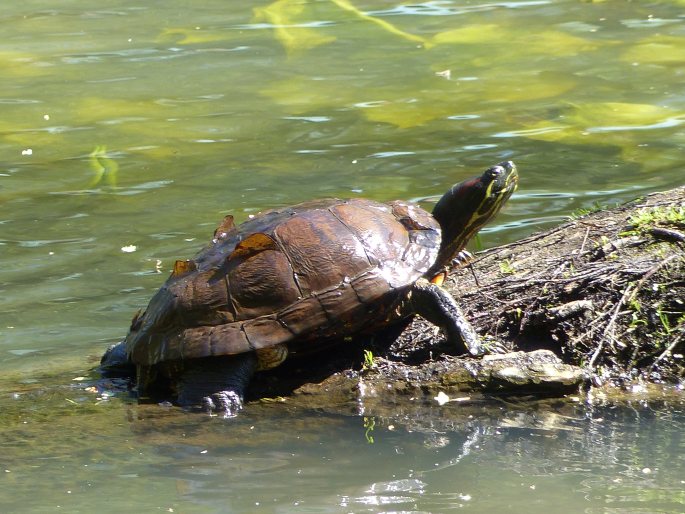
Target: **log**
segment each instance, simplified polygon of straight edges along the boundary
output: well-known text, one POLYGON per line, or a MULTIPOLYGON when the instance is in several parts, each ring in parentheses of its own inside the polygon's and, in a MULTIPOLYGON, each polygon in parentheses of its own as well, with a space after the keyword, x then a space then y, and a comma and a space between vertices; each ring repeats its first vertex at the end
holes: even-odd
POLYGON ((417 316, 398 338, 391 334, 353 349, 334 363, 321 360, 283 368, 279 376, 256 376, 251 391, 254 398, 284 393, 284 376, 292 380, 287 392, 291 401, 312 406, 338 404, 357 405, 368 401, 396 403, 398 398, 451 399, 466 394, 514 394, 559 395, 572 392, 588 382, 596 386, 609 383, 621 386, 640 380, 670 384, 683 382, 685 372, 685 187, 654 194, 614 208, 601 210, 576 217, 559 226, 524 239, 476 254, 470 263, 452 271, 445 284, 483 339, 491 355, 479 358, 461 356, 447 344, 437 328, 417 316), (366 348, 366 364, 362 364, 362 348, 366 348), (317 365, 318 378, 311 376, 317 365))

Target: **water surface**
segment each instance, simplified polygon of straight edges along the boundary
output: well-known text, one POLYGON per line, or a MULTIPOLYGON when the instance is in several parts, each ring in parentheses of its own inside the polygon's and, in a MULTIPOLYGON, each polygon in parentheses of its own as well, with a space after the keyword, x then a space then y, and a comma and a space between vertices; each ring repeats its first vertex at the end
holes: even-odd
POLYGON ((566 427, 546 432, 508 427, 509 406, 480 404, 469 420, 456 406, 420 414, 453 420, 431 431, 385 414, 374 418, 374 445, 366 441, 369 419, 349 413, 314 413, 282 406, 254 406, 232 424, 134 405, 127 397, 99 402, 83 380, 105 347, 123 336, 132 315, 161 284, 176 258, 189 258, 207 241, 220 218, 231 212, 239 222, 262 209, 325 196, 417 199, 428 206, 451 185, 501 160, 514 159, 521 172, 520 190, 481 238, 484 246, 507 242, 560 222, 576 209, 611 204, 683 184, 685 12, 682 2, 442 1, 406 4, 380 0, 253 3, 210 1, 197 5, 173 0, 154 6, 120 0, 103 5, 82 0, 59 4, 34 0, 7 4, 0 15, 0 288, 0 399, 2 440, 0 506, 2 511, 76 511, 168 510, 179 512, 443 512, 464 507, 479 511, 545 511, 563 505, 590 512, 682 512, 682 447, 677 428, 683 405, 606 408, 607 414, 579 409, 566 427))

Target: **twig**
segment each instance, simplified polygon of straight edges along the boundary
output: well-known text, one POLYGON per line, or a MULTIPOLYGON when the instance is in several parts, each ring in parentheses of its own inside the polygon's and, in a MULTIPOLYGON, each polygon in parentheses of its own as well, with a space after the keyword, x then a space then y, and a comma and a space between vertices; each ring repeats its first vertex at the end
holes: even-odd
POLYGON ((468 266, 474 279, 474 281, 477 287, 479 288, 481 287, 479 283, 478 279, 473 266, 472 265, 470 262, 468 266))
POLYGON ((588 364, 589 369, 593 367, 596 360, 603 349, 605 340, 610 339, 615 340, 614 335, 614 326, 617 318, 624 303, 632 301, 637 293, 645 282, 647 280, 662 267, 679 255, 674 253, 651 267, 632 289, 632 292, 630 286, 626 287, 614 310, 613 314, 605 329, 605 336, 600 341, 588 364), (627 295, 630 290, 630 296, 627 295))
MULTIPOLYGON (((577 256, 581 256, 583 253, 588 237, 590 231, 590 227, 587 227, 580 249, 577 256)), ((575 255, 574 258, 574 264, 576 264, 575 261, 575 255)))
MULTIPOLYGON (((636 286, 635 293, 639 290, 646 280, 648 279, 662 267, 679 256, 678 254, 672 254, 655 265, 651 267, 639 281, 636 286)), ((630 300, 631 300, 635 297, 631 297, 630 300)))
POLYGON ((649 231, 653 236, 674 241, 681 242, 685 242, 685 235, 681 232, 676 230, 659 227, 653 227, 649 231))
POLYGON ((683 339, 683 335, 684 329, 680 329, 681 335, 675 338, 672 342, 655 360, 650 366, 649 371, 651 373, 658 363, 665 358, 672 354, 672 352, 675 348, 683 339))
MULTIPOLYGON (((624 291, 614 310, 614 312, 605 330, 605 336, 600 341, 588 364, 589 369, 593 367, 596 360, 604 347, 604 341, 608 338, 614 339, 614 325, 620 310, 627 297, 629 292, 632 294, 631 288, 629 285, 624 291)), ((635 289, 640 288, 637 285, 635 289)))

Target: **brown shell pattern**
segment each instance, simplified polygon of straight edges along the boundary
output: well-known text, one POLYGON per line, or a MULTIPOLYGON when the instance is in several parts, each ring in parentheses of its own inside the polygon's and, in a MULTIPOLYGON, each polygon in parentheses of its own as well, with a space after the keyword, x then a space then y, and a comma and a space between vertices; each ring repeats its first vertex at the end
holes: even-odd
POLYGON ((389 305, 426 272, 436 258, 440 242, 440 227, 430 214, 413 204, 401 202, 386 204, 361 199, 345 200, 331 199, 265 212, 235 228, 229 216, 222 222, 212 242, 191 261, 184 261, 155 295, 126 338, 127 350, 135 364, 151 365, 164 361, 234 354, 266 348, 279 344, 325 337, 351 335, 375 323, 381 305, 389 305))

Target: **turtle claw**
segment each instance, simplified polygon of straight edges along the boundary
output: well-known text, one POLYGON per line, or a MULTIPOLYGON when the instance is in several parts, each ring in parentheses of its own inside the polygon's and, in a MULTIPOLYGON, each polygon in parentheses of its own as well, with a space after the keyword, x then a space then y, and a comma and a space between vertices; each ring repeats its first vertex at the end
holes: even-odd
POLYGON ((225 418, 231 418, 237 416, 237 414, 243 407, 243 402, 239 395, 233 391, 221 391, 202 398, 202 408, 210 415, 218 414, 225 418))
POLYGON ((480 339, 476 338, 474 341, 470 341, 470 344, 465 342, 468 351, 471 356, 475 357, 479 357, 484 355, 488 352, 487 348, 483 345, 483 343, 480 339))
POLYGON ((503 354, 508 353, 514 351, 513 344, 501 341, 493 337, 487 337, 482 340, 483 353, 492 355, 497 354, 503 354))

